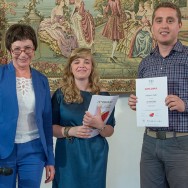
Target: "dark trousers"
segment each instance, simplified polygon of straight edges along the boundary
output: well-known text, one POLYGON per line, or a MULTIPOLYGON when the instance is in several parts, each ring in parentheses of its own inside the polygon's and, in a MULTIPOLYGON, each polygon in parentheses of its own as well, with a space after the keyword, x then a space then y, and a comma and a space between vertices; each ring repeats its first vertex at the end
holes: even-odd
POLYGON ((140 166, 140 170, 141 178, 140 176, 141 184, 141 188, 188 188, 188 136, 176 137, 170 138, 163 140, 153 138, 145 134, 144 136, 142 149, 140 166))
POLYGON ((16 178, 18 181, 18 188, 40 188, 40 185, 44 166, 45 162, 45 155, 43 150, 42 145, 39 139, 38 139, 22 144, 15 144, 13 151, 9 157, 5 159, 0 159, 0 167, 8 167, 13 169, 13 174, 8 176, 6 176, 0 175, 0 188, 16 188, 16 178))

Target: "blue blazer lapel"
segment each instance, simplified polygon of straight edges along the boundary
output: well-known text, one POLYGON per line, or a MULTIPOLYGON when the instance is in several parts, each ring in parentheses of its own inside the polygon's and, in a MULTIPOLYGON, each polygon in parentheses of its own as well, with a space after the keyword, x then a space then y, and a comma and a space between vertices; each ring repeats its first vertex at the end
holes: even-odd
POLYGON ((39 76, 35 70, 31 69, 32 79, 33 87, 35 95, 35 105, 36 113, 35 111, 36 115, 36 120, 37 118, 37 114, 39 114, 39 111, 38 111, 41 107, 40 102, 42 99, 42 94, 41 90, 42 90, 40 81, 39 76))
MULTIPOLYGON (((7 98, 7 100, 8 100, 6 104, 10 104, 10 106, 12 106, 13 113, 12 116, 14 113, 16 118, 18 115, 18 103, 17 99, 16 84, 16 74, 15 69, 12 62, 8 64, 8 71, 5 72, 8 73, 3 76, 5 76, 5 80, 4 84, 5 84, 3 88, 3 93, 10 97, 7 98)), ((8 109, 6 107, 5 109, 5 113, 10 113, 8 109)))

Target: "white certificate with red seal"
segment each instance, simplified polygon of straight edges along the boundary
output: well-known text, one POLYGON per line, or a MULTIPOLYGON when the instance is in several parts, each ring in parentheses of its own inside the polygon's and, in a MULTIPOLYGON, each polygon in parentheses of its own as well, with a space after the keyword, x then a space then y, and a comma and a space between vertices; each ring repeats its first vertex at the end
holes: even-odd
POLYGON ((148 78, 136 79, 136 95, 138 99, 137 100, 136 108, 137 124, 138 127, 167 127, 169 126, 168 115, 168 108, 165 104, 165 98, 166 98, 168 94, 167 89, 167 77, 155 77, 153 78, 148 78))
MULTIPOLYGON (((92 115, 95 115, 97 111, 97 108, 100 107, 101 109, 101 117, 104 123, 106 124, 106 123, 112 112, 119 97, 118 95, 114 96, 95 95, 92 95, 92 96, 88 110, 92 115)), ((99 133, 97 129, 92 129, 91 136, 92 137, 98 135, 99 133)))

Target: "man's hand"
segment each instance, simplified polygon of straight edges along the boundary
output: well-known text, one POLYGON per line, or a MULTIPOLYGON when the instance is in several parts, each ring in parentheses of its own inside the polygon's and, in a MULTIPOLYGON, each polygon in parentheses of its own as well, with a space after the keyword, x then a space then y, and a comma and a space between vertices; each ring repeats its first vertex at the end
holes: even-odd
POLYGON ((177 110, 179 112, 184 112, 185 110, 185 105, 184 101, 177 96, 175 95, 168 95, 165 100, 165 102, 168 107, 170 111, 177 110))
POLYGON ((128 104, 129 106, 132 110, 136 110, 137 97, 135 95, 131 94, 128 100, 128 104))

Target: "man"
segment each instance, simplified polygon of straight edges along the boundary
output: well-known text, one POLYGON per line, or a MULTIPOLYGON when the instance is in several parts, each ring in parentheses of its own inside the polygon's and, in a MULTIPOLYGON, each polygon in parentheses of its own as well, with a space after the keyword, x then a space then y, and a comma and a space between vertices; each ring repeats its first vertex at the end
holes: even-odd
MULTIPOLYGON (((178 34, 182 25, 181 18, 181 13, 178 7, 172 3, 168 2, 163 2, 155 8, 152 18, 152 33, 157 42, 156 48, 140 63, 138 73, 138 78, 143 78, 167 76, 168 84, 168 95, 165 100, 165 102, 169 109, 169 127, 153 128, 151 127, 146 129, 144 136, 142 150, 140 166, 141 180, 141 188, 188 188, 188 47, 184 46, 178 39, 178 34)), ((131 95, 128 103, 131 109, 136 110, 137 97, 135 95, 131 95)))

